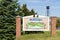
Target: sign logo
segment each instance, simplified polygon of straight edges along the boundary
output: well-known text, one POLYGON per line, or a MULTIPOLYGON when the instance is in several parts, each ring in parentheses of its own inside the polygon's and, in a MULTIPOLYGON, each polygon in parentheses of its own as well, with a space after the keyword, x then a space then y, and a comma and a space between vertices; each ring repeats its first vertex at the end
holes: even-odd
POLYGON ((44 24, 42 19, 37 18, 33 18, 29 20, 28 25, 27 23, 28 28, 44 28, 45 24, 44 24))

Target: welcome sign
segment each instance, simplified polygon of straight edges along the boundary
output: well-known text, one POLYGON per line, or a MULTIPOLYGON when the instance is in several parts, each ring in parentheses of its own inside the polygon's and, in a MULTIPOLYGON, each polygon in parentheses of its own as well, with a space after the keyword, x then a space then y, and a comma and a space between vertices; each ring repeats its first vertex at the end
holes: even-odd
POLYGON ((49 22, 49 17, 44 16, 34 17, 32 16, 34 15, 30 16, 23 17, 23 31, 49 31, 50 27, 49 22))

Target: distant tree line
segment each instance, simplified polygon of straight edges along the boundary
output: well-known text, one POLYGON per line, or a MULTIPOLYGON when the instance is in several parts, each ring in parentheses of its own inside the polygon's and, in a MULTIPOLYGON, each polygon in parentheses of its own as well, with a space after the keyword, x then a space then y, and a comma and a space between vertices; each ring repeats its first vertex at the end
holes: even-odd
POLYGON ((60 27, 60 18, 58 16, 56 22, 56 27, 60 27))

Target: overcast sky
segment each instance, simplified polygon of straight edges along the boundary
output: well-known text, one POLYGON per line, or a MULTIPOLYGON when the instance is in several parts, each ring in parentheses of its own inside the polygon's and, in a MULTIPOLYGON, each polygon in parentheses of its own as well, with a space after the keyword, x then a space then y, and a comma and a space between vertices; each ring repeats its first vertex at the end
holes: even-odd
POLYGON ((56 16, 60 17, 60 0, 19 0, 18 3, 20 3, 21 7, 23 4, 27 4, 27 7, 29 10, 34 9, 35 11, 36 12, 41 15, 46 15, 46 6, 48 6, 49 4, 50 8, 50 16, 56 16))

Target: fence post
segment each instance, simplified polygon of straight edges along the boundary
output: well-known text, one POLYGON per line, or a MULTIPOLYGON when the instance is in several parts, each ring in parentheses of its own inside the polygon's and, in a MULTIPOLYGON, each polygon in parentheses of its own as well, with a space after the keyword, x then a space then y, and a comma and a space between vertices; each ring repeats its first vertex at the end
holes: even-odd
POLYGON ((52 36, 55 36, 56 34, 56 17, 54 16, 52 17, 51 18, 51 30, 52 36))
POLYGON ((18 40, 21 35, 21 17, 20 16, 16 16, 16 40, 18 40))

